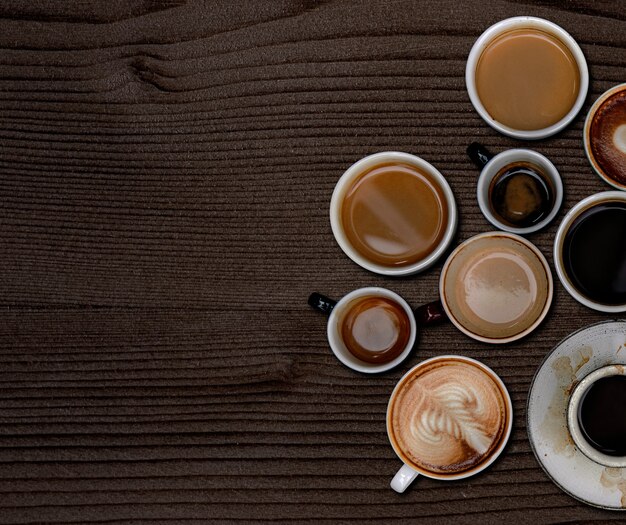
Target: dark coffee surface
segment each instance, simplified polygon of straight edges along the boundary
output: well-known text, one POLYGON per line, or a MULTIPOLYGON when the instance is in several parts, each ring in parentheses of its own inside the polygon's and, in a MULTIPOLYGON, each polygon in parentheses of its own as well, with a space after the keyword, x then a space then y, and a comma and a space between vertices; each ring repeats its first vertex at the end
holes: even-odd
POLYGON ((608 455, 617 456, 626 456, 626 376, 610 376, 601 378, 590 386, 581 401, 578 414, 578 420, 584 435, 588 442, 599 451, 608 455))
POLYGON ((489 191, 490 203, 492 210, 498 219, 511 226, 522 228, 529 227, 540 222, 549 215, 554 205, 554 191, 545 174, 535 165, 528 163, 515 163, 505 167, 494 177, 489 191))
POLYGON ((572 224, 565 237, 563 244, 563 260, 566 272, 574 285, 582 294, 599 303, 611 305, 626 304, 626 203, 610 202, 597 205, 581 213, 572 224))
POLYGON ((461 215, 455 243, 491 229, 475 202, 476 170, 464 153, 469 140, 479 140, 494 152, 523 145, 547 155, 563 175, 566 199, 556 221, 530 237, 552 264, 552 241, 561 218, 581 198, 609 187, 592 172, 581 146, 585 111, 626 69, 622 2, 471 1, 317 2, 212 2, 96 0, 89 2, 0 2, 0 523, 12 523, 281 525, 312 522, 368 525, 404 522, 432 525, 594 523, 625 519, 623 514, 590 507, 564 494, 539 467, 525 435, 526 399, 532 377, 549 350, 573 330, 610 317, 584 308, 556 281, 552 312, 530 337, 498 348, 465 337, 450 323, 422 329, 415 351, 398 369, 373 377, 358 374, 339 363, 327 345, 325 318, 305 304, 313 289, 337 298, 360 286, 388 286, 416 306, 436 299, 442 261, 418 276, 386 280, 351 263, 334 241, 328 217, 330 199, 337 179, 355 161, 376 151, 399 150, 419 155, 435 165, 449 180, 461 215), (401 497, 388 487, 400 464, 386 437, 385 415, 390 393, 402 374, 425 358, 452 353, 477 358, 499 373, 512 395, 514 415, 512 438, 499 459, 480 475, 454 483, 421 478, 401 497), (473 110, 464 84, 465 62, 471 46, 484 29, 502 18, 528 14, 556 21, 580 42, 592 72, 588 102, 570 127, 552 138, 528 144, 495 133, 473 110))

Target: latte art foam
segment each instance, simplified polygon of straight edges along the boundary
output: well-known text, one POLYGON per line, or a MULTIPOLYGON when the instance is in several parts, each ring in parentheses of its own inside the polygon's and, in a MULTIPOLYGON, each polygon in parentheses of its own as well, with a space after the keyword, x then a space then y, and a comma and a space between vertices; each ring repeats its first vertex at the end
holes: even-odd
POLYGON ((454 474, 471 469, 484 461, 498 448, 507 425, 507 407, 500 387, 487 372, 470 363, 457 360, 444 360, 417 370, 415 375, 411 376, 405 381, 395 397, 392 409, 392 432, 398 446, 404 453, 409 462, 426 471, 442 474, 454 474))

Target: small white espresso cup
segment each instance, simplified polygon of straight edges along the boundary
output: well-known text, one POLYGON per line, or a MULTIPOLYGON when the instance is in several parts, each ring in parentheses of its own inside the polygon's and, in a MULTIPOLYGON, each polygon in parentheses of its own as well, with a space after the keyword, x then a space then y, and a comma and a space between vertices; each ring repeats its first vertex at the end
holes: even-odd
POLYGON ((572 438, 576 446, 582 453, 595 462, 608 467, 626 467, 626 456, 613 456, 603 453, 592 447, 585 438, 579 423, 578 416, 580 405, 590 387, 601 378, 619 375, 626 375, 626 365, 614 364, 597 369, 582 379, 573 391, 568 405, 567 418, 568 427, 572 438))
POLYGON ((546 138, 557 133, 566 127, 576 116, 584 104, 588 89, 589 77, 587 63, 580 47, 571 35, 558 25, 545 19, 528 16, 519 16, 500 21, 485 30, 473 45, 467 60, 465 78, 470 100, 476 110, 486 123, 501 133, 517 139, 533 140, 546 138), (530 28, 540 30, 554 36, 567 47, 576 61, 579 70, 580 80, 579 92, 572 108, 561 120, 546 128, 535 130, 520 130, 512 128, 495 120, 487 111, 479 97, 476 85, 476 71, 479 60, 483 52, 492 41, 501 34, 517 29, 530 28))
POLYGON ((341 299, 336 301, 316 292, 309 295, 308 304, 316 310, 328 315, 327 334, 329 345, 338 360, 348 367, 356 371, 370 374, 383 372, 395 367, 404 361, 409 355, 414 347, 418 331, 425 326, 446 320, 446 315, 439 301, 428 303, 414 309, 398 294, 385 288, 377 287, 364 287, 350 292, 341 299), (400 306, 406 312, 410 325, 410 334, 404 350, 395 358, 391 361, 383 363, 374 363, 363 361, 349 351, 340 333, 341 321, 345 313, 355 300, 363 297, 380 297, 388 299, 400 306))
POLYGON ((388 276, 402 276, 415 274, 432 266, 443 254, 452 242, 457 227, 457 209, 452 191, 444 176, 431 164, 417 156, 402 152, 381 152, 363 158, 355 163, 346 170, 337 183, 331 198, 330 209, 330 219, 332 231, 339 246, 350 259, 362 267, 375 273, 388 276), (385 266, 369 260, 356 250, 350 242, 344 230, 341 219, 341 213, 343 201, 353 182, 364 173, 377 166, 387 164, 406 164, 428 174, 439 187, 444 195, 448 210, 448 218, 444 233, 438 245, 426 257, 412 264, 400 266, 385 266))
MULTIPOLYGON (((391 488, 399 493, 404 492, 413 481, 420 475, 434 479, 452 481, 466 478, 478 474, 487 468, 499 457, 507 443, 511 433, 513 417, 513 408, 509 393, 499 376, 489 367, 474 359, 456 355, 442 355, 423 361, 411 369, 399 380, 392 393, 388 404, 386 420, 388 437, 391 445, 397 455, 404 464, 391 481, 391 488), (458 362, 470 364, 483 372, 497 385, 504 407, 505 416, 504 427, 498 443, 488 456, 480 463, 467 470, 449 474, 440 474, 426 470, 412 463, 395 439, 394 435, 392 419, 394 415, 394 405, 397 395, 401 392, 405 382, 421 370, 435 364, 458 362)), ((477 402, 470 390, 464 393, 462 385, 453 385, 454 396, 460 398, 474 399, 473 402, 468 401, 467 406, 474 406, 477 402)), ((449 432, 455 433, 452 427, 449 432)), ((458 404, 458 400, 454 402, 458 404)))
POLYGON ((493 156, 484 147, 477 143, 472 143, 467 150, 469 156, 481 170, 477 185, 477 198, 480 210, 490 223, 501 230, 520 235, 526 235, 537 231, 548 225, 556 216, 561 206, 563 198, 563 184, 559 172, 549 159, 536 151, 528 149, 510 149, 493 156), (543 219, 532 226, 524 227, 515 227, 501 221, 493 212, 490 205, 490 189, 493 181, 503 168, 518 162, 525 162, 536 166, 547 179, 554 193, 553 198, 553 206, 549 214, 543 219))

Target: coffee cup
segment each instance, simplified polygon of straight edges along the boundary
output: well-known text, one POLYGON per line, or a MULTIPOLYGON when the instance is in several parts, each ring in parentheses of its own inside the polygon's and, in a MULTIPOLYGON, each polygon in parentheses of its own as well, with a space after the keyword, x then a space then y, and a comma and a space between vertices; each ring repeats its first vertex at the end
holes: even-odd
POLYGON ((573 120, 582 107, 588 90, 589 78, 586 60, 576 41, 561 27, 545 19, 527 16, 521 16, 503 20, 489 27, 477 40, 471 50, 467 61, 465 78, 470 100, 478 113, 491 127, 504 134, 519 139, 541 139, 559 132, 573 120))
POLYGON ((589 196, 575 205, 564 217, 556 233, 554 245, 554 262, 559 279, 570 295, 580 303, 593 309, 604 312, 626 312, 626 252, 623 247, 626 237, 626 192, 608 191, 589 196))
POLYGON ((502 232, 487 232, 473 237, 460 244, 450 255, 445 263, 440 276, 440 298, 446 315, 458 329, 470 337, 483 342, 498 344, 508 343, 519 339, 529 334, 538 326, 548 313, 553 295, 553 281, 549 266, 543 254, 531 242, 515 234, 502 232))
POLYGON ((446 355, 426 360, 415 366, 402 377, 392 392, 388 405, 386 418, 389 441, 403 465, 391 482, 391 487, 400 494, 420 475, 439 480, 458 480, 480 473, 494 462, 501 453, 509 438, 512 426, 513 412, 511 400, 505 385, 495 372, 481 362, 465 357, 453 355, 446 355))
POLYGON ((334 354, 343 364, 356 371, 364 373, 378 373, 386 371, 398 365, 408 357, 414 345, 419 327, 438 322, 446 318, 438 303, 431 303, 413 310, 401 296, 390 290, 379 287, 365 287, 350 292, 340 300, 336 301, 318 293, 311 294, 307 303, 317 310, 328 315, 327 334, 329 345, 334 354))
POLYGON ((513 149, 504 151, 494 156, 483 146, 473 142, 467 149, 468 155, 481 170, 477 185, 477 197, 480 209, 487 220, 496 227, 501 230, 522 235, 532 233, 545 227, 553 220, 561 207, 563 196, 563 184, 558 171, 549 159, 535 151, 527 149, 513 149))
POLYGON ((399 152, 382 152, 365 157, 349 167, 336 184, 330 203, 330 213, 331 227, 336 240, 346 255, 363 268, 382 275, 400 276, 418 273, 433 265, 446 250, 453 240, 457 223, 457 211, 452 191, 444 176, 428 162, 411 154, 399 152))
POLYGON ((567 421, 570 434, 577 448, 590 459, 607 467, 626 467, 626 366, 619 364, 612 364, 595 370, 580 381, 571 394, 567 412, 567 421))
POLYGON ((591 108, 587 116, 584 127, 583 136, 585 152, 592 167, 603 180, 617 189, 626 190, 626 82, 608 90, 598 98, 591 108))

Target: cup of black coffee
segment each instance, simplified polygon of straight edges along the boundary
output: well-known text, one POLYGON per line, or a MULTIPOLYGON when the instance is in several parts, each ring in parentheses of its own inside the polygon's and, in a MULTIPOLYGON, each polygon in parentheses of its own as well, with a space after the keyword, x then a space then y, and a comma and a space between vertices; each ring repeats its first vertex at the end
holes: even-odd
POLYGON ((473 143, 466 149, 469 157, 481 170, 477 186, 477 197, 480 208, 485 218, 500 230, 523 235, 537 231, 548 225, 559 211, 563 197, 563 185, 558 171, 549 159, 535 151, 527 149, 513 149, 502 152, 494 156, 481 144, 473 143))
POLYGON ((583 199, 570 210, 561 223, 556 234, 554 246, 554 262, 559 279, 568 292, 579 302, 595 310, 606 312, 626 312, 626 193, 618 191, 610 191, 596 194, 583 199))
POLYGON ((598 369, 583 378, 573 391, 568 405, 567 420, 571 436, 580 451, 594 461, 608 467, 626 467, 626 365, 613 364, 598 369))

